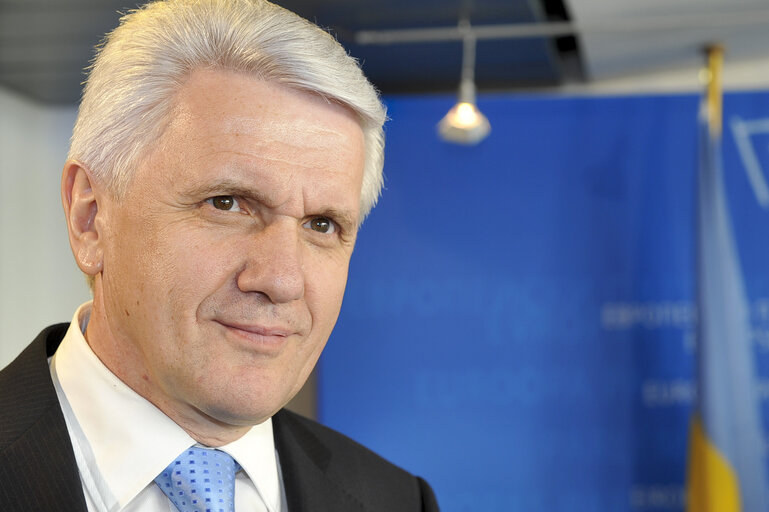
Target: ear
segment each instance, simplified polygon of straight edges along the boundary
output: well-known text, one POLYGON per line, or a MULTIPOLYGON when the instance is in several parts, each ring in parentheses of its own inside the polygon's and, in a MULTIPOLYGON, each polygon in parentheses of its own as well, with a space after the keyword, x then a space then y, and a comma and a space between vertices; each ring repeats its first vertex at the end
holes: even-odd
POLYGON ((78 266, 87 276, 94 276, 101 272, 103 261, 103 240, 95 222, 99 211, 97 198, 92 177, 90 173, 81 163, 74 160, 68 160, 63 169, 61 188, 62 201, 68 228, 70 244, 78 266))

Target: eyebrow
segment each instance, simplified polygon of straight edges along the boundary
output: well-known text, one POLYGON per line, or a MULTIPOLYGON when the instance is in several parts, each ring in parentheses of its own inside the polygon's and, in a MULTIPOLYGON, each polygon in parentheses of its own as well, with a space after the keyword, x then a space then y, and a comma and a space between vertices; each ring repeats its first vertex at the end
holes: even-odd
POLYGON ((228 179, 222 179, 212 183, 208 183, 195 187, 191 187, 184 192, 193 197, 202 197, 214 195, 232 195, 254 200, 268 207, 274 207, 267 195, 256 189, 248 187, 237 181, 228 179))
POLYGON ((340 225, 340 226, 344 232, 354 233, 359 226, 358 220, 356 218, 352 213, 346 210, 341 210, 333 208, 329 208, 316 215, 330 218, 340 225))
MULTIPOLYGON (((205 184, 186 190, 186 194, 195 197, 206 197, 214 195, 231 195, 243 198, 257 202, 269 208, 276 208, 277 206, 274 202, 270 200, 269 196, 254 188, 245 186, 239 181, 224 178, 213 183, 205 184)), ((335 221, 344 231, 355 232, 359 226, 358 217, 348 210, 330 207, 323 208, 312 215, 327 217, 335 221)))

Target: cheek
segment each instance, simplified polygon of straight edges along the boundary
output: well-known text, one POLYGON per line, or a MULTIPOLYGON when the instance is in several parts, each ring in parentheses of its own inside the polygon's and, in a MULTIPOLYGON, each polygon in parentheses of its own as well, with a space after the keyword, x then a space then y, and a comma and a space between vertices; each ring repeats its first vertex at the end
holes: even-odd
POLYGON ((316 327, 320 327, 328 335, 335 324, 340 310, 347 280, 347 263, 332 262, 327 265, 323 271, 311 275, 307 278, 306 295, 307 301, 313 317, 313 322, 316 327))
POLYGON ((174 260, 176 256, 168 245, 167 240, 162 234, 159 226, 145 218, 139 217, 125 218, 109 235, 109 253, 105 262, 105 273, 116 284, 130 289, 139 296, 145 296, 149 299, 160 300, 164 294, 157 295, 166 285, 174 267, 174 260))
POLYGON ((162 266, 159 270, 158 280, 163 282, 169 306, 176 317, 194 318, 205 299, 224 289, 229 289, 234 280, 239 263, 242 259, 232 244, 202 240, 198 233, 181 231, 172 236, 176 239, 169 244, 170 237, 166 240, 162 257, 162 266))
POLYGON ((216 253, 217 248, 221 251, 221 245, 203 243, 187 230, 166 226, 159 230, 145 224, 145 230, 132 236, 120 236, 115 252, 120 261, 115 270, 115 278, 111 280, 117 285, 122 284, 126 289, 121 292, 126 300, 125 309, 133 315, 142 316, 156 328, 165 331, 179 331, 184 323, 195 316, 198 305, 203 298, 217 288, 224 279, 225 267, 223 263, 231 260, 216 253))

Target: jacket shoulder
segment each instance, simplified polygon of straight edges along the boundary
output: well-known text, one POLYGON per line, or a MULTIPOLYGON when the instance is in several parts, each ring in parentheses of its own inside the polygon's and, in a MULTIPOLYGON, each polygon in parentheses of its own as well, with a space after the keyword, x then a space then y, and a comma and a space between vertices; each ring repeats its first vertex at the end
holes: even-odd
POLYGON ((361 510, 437 511, 438 507, 432 490, 426 482, 392 463, 349 437, 319 423, 289 411, 281 410, 273 419, 277 446, 284 475, 290 478, 293 464, 312 462, 324 475, 332 485, 337 487, 359 503, 361 510), (307 460, 295 460, 299 449, 307 460))
POLYGON ((69 324, 56 324, 45 329, 6 367, 0 371, 0 451, 28 429, 47 411, 53 407, 58 409, 58 401, 51 381, 47 359, 55 350, 66 332, 69 324))
POLYGON ((51 378, 47 357, 52 355, 66 332, 68 324, 58 324, 44 330, 13 362, 0 372, 0 501, 2 510, 11 510, 21 512, 54 511, 65 510, 73 512, 86 511, 86 505, 74 455, 65 422, 51 378))

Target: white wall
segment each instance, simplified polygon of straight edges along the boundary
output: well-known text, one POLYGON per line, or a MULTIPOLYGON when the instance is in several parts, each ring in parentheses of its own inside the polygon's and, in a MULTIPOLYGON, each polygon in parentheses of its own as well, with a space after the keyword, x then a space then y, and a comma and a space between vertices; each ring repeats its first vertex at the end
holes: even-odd
POLYGON ((75 107, 50 107, 31 102, 12 92, 0 88, 0 367, 5 366, 48 324, 70 320, 75 308, 90 297, 85 281, 75 264, 69 246, 59 192, 61 173, 76 112, 75 107))

